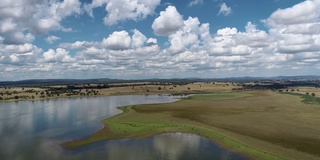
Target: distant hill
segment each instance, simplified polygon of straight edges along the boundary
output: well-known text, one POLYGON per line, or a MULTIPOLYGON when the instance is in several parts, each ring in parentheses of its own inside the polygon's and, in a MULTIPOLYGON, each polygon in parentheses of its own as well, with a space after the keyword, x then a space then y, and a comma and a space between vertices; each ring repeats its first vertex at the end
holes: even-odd
POLYGON ((39 86, 60 85, 64 85, 85 84, 90 84, 94 83, 101 84, 109 83, 108 84, 115 83, 119 83, 142 82, 152 82, 173 83, 180 84, 194 82, 218 81, 239 82, 265 81, 281 80, 286 81, 320 81, 320 76, 310 75, 306 75, 308 76, 287 76, 265 77, 238 77, 216 78, 185 78, 163 79, 139 79, 135 80, 115 79, 104 78, 96 79, 35 79, 16 81, 4 81, 0 82, 0 86, 39 86))
POLYGON ((301 80, 299 81, 306 80, 320 80, 320 76, 312 75, 305 75, 303 76, 283 76, 267 77, 248 77, 250 76, 242 77, 231 77, 219 79, 219 80, 234 81, 253 81, 270 80, 275 80, 292 81, 296 81, 301 80))

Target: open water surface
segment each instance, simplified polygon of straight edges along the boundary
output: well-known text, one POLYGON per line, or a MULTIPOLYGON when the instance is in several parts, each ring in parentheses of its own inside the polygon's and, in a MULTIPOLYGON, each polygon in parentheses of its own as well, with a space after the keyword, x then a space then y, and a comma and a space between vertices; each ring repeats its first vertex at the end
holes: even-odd
POLYGON ((246 158, 238 154, 231 152, 220 147, 213 142, 197 135, 182 133, 177 133, 165 134, 143 139, 128 139, 104 141, 88 145, 79 149, 71 150, 64 150, 58 145, 63 142, 86 137, 104 127, 99 121, 105 118, 113 116, 122 112, 115 107, 137 104, 158 103, 164 103, 176 101, 172 96, 156 96, 130 95, 128 96, 90 97, 80 98, 67 98, 32 101, 8 102, 0 103, 0 159, 5 160, 89 160, 165 160, 186 160, 190 159, 209 160, 219 160, 237 159, 241 160, 246 158))

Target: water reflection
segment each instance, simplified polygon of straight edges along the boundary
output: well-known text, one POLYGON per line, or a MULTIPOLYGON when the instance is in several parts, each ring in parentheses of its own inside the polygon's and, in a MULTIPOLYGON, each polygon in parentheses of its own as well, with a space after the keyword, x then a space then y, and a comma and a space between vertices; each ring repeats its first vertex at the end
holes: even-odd
POLYGON ((219 146, 211 141, 197 135, 184 133, 175 133, 171 134, 160 135, 153 138, 154 149, 158 159, 173 160, 195 160, 193 159, 210 160, 214 159, 217 160, 242 160, 247 159, 244 157, 224 149, 219 146))
POLYGON ((104 118, 115 115, 122 112, 115 107, 120 106, 145 103, 161 103, 174 101, 171 97, 161 96, 113 96, 109 97, 95 97, 79 98, 57 99, 37 101, 27 101, 4 103, 0 103, 0 159, 54 159, 61 154, 61 150, 58 144, 63 141, 87 136, 100 129, 102 125, 99 121, 104 118))
POLYGON ((169 134, 156 136, 153 141, 154 150, 161 159, 173 160, 177 160, 183 155, 185 151, 189 151, 186 153, 198 153, 198 151, 200 144, 201 137, 191 134, 173 133, 175 134, 169 134))
POLYGON ((103 159, 98 157, 102 155, 105 159, 112 160, 139 160, 143 159, 152 160, 192 160, 196 159, 205 160, 245 160, 246 158, 232 152, 227 151, 220 147, 216 144, 204 138, 197 135, 185 133, 171 133, 156 136, 151 138, 139 139, 114 140, 110 141, 102 142, 90 145, 76 151, 75 155, 80 154, 84 157, 86 157, 89 159, 103 159), (99 154, 92 154, 97 153, 99 154))
MULTIPOLYGON (((195 135, 185 134, 176 134, 160 135, 152 138, 142 139, 117 140, 101 142, 86 146, 77 150, 67 151, 60 148, 59 144, 65 141, 82 138, 87 136, 103 127, 99 121, 104 118, 112 116, 122 112, 115 107, 121 106, 146 103, 162 103, 175 101, 172 97, 166 96, 113 96, 109 97, 96 97, 57 99, 38 101, 26 101, 6 103, 0 103, 0 160, 22 159, 43 160, 70 160, 75 159, 79 160, 86 159, 106 159, 110 160, 133 159, 166 159, 171 160, 188 159, 188 157, 195 157, 201 159, 212 158, 214 152, 211 146, 215 144, 200 137, 195 135)), ((218 155, 227 154, 226 157, 229 157, 230 152, 225 151, 218 155)))

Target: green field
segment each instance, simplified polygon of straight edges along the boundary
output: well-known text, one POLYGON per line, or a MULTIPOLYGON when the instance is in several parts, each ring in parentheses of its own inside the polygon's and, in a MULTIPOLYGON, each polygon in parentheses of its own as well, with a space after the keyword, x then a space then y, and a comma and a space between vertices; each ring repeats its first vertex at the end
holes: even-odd
POLYGON ((185 132, 197 134, 212 140, 226 148, 243 154, 253 159, 320 159, 320 105, 302 103, 303 99, 299 96, 279 93, 270 91, 252 91, 248 92, 216 93, 189 97, 173 103, 161 104, 149 104, 132 106, 120 107, 123 113, 101 121, 106 127, 91 136, 87 138, 62 144, 66 148, 70 149, 80 147, 87 144, 97 142, 102 140, 126 138, 141 138, 169 132, 185 132))
POLYGON ((311 95, 307 94, 295 93, 287 92, 283 92, 283 94, 287 94, 299 96, 302 98, 302 102, 306 103, 307 104, 320 104, 320 99, 319 97, 315 97, 311 95))

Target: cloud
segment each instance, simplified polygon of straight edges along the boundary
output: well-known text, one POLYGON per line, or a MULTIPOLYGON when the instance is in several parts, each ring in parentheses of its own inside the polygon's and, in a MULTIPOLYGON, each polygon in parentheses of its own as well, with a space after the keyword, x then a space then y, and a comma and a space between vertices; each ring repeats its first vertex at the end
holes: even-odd
POLYGON ((160 4, 160 0, 93 0, 91 4, 86 4, 84 7, 88 14, 93 17, 94 16, 92 10, 93 9, 99 7, 105 6, 105 10, 107 11, 107 15, 104 18, 104 24, 107 25, 113 25, 117 24, 122 21, 130 20, 134 20, 136 21, 141 19, 145 19, 148 15, 153 14, 156 7, 160 4))
MULTIPOLYGON (((292 67, 306 70, 311 67, 318 66, 320 53, 317 47, 320 42, 320 37, 317 33, 312 35, 305 33, 286 33, 284 28, 281 32, 273 32, 274 28, 288 27, 282 24, 269 27, 270 33, 259 29, 256 25, 249 21, 245 27, 245 31, 240 31, 236 28, 232 27, 227 27, 219 29, 214 33, 210 33, 210 25, 207 23, 201 23, 197 17, 190 17, 184 21, 179 13, 182 23, 173 30, 167 33, 168 37, 169 46, 161 50, 157 44, 157 39, 149 38, 142 34, 139 30, 135 29, 130 33, 126 31, 117 31, 111 34, 100 42, 82 42, 80 46, 85 43, 90 44, 96 44, 88 48, 80 47, 81 51, 77 53, 76 59, 81 68, 85 70, 90 70, 90 68, 99 68, 102 70, 116 70, 120 75, 126 71, 131 71, 131 76, 138 75, 143 75, 156 76, 160 74, 167 76, 171 75, 174 77, 180 76, 184 77, 191 72, 195 75, 203 76, 204 73, 216 73, 222 76, 227 76, 231 74, 238 75, 255 75, 262 73, 270 72, 276 75, 271 70, 280 68, 287 71, 287 73, 291 73, 292 67)), ((160 21, 168 11, 170 6, 153 22, 155 23, 160 21)), ((170 8, 175 10, 178 13, 175 8, 170 8)), ((318 23, 315 20, 314 24, 318 23)))
POLYGON ((122 52, 126 50, 132 50, 130 51, 140 50, 140 51, 146 48, 150 48, 153 47, 158 48, 157 41, 157 39, 153 38, 148 38, 142 33, 139 30, 136 29, 132 30, 132 37, 129 32, 123 30, 121 31, 116 31, 109 35, 109 36, 105 38, 104 37, 102 41, 87 42, 89 41, 77 41, 73 43, 63 43, 58 46, 62 48, 70 50, 78 50, 89 49, 93 51, 91 52, 94 52, 98 50, 104 50, 104 52, 107 52, 112 50, 114 52, 118 51, 122 52))
POLYGON ((169 49, 171 52, 175 53, 180 52, 192 45, 198 45, 199 41, 198 40, 198 34, 199 26, 200 22, 199 22, 198 18, 194 18, 190 17, 185 21, 184 20, 184 25, 180 30, 175 33, 170 35, 169 37, 169 41, 171 45, 169 49))
POLYGON ((21 31, 14 31, 10 32, 5 32, 1 34, 3 38, 3 43, 6 44, 10 44, 8 45, 13 44, 18 45, 22 44, 29 43, 33 42, 35 38, 35 36, 30 33, 24 33, 21 31))
POLYGON ((203 4, 203 0, 191 0, 188 5, 188 7, 190 7, 194 5, 203 4))
POLYGON ((30 64, 34 64, 42 51, 40 48, 29 43, 25 43, 27 44, 19 45, 1 45, 0 43, 0 65, 3 64, 5 64, 9 66, 13 65, 17 65, 19 66, 23 65, 27 66, 30 64))
POLYGON ((158 44, 157 43, 157 39, 153 38, 149 38, 147 41, 147 42, 146 46, 150 46, 158 44))
POLYGON ((10 19, 4 19, 2 22, 1 26, 0 27, 0 32, 8 32, 13 31, 17 28, 17 24, 12 21, 14 20, 10 19))
POLYGON ((134 28, 133 33, 134 33, 132 37, 132 45, 134 48, 138 48, 144 45, 144 44, 147 39, 139 30, 135 29, 134 28))
POLYGON ((165 11, 161 11, 160 14, 160 16, 155 19, 152 25, 152 28, 155 34, 158 35, 168 35, 173 33, 177 31, 182 25, 183 27, 183 21, 182 17, 179 13, 174 6, 168 6, 165 11))
POLYGON ((279 9, 271 14, 271 15, 267 20, 267 24, 271 27, 276 27, 280 25, 287 25, 304 24, 313 23, 317 21, 319 21, 320 13, 315 11, 319 10, 320 4, 320 2, 316 0, 308 0, 297 4, 292 7, 284 9, 279 9))
POLYGON ((53 42, 59 40, 62 38, 55 36, 50 36, 46 38, 45 41, 50 44, 55 43, 53 42))
POLYGON ((109 49, 114 50, 122 50, 129 49, 131 44, 131 38, 127 32, 123 30, 121 31, 116 31, 109 35, 109 37, 105 39, 103 39, 103 43, 102 41, 103 46, 109 49))
POLYGON ((54 63, 58 62, 61 63, 69 63, 74 62, 75 59, 70 56, 68 51, 64 49, 60 48, 55 49, 57 50, 50 49, 46 52, 43 53, 43 57, 45 61, 45 62, 54 63))
POLYGON ((81 4, 78 0, 67 0, 63 1, 53 0, 49 1, 31 0, 19 1, 21 0, 12 0, 10 1, 6 0, 1 2, 0 13, 0 36, 4 38, 3 43, 6 44, 20 44, 29 43, 33 41, 35 36, 39 34, 43 34, 53 30, 64 30, 65 28, 61 25, 61 21, 65 18, 72 15, 82 13, 80 8, 81 4))
POLYGON ((276 45, 275 52, 291 54, 295 54, 311 52, 315 52, 319 50, 319 46, 320 30, 319 26, 320 22, 320 14, 318 11, 320 8, 320 2, 315 0, 308 0, 295 5, 292 7, 284 9, 279 9, 271 14, 269 18, 262 21, 269 27, 269 34, 276 39, 276 45))
POLYGON ((224 14, 222 15, 226 16, 232 13, 232 11, 231 7, 229 7, 225 4, 227 3, 222 3, 220 6, 220 11, 219 9, 218 15, 224 14))
POLYGON ((99 45, 97 42, 93 42, 81 41, 77 41, 73 43, 63 43, 59 44, 59 47, 62 48, 72 50, 76 49, 80 49, 92 47, 99 45))
MULTIPOLYGON (((318 74, 316 69, 320 69, 320 16, 317 12, 320 8, 319 2, 314 0, 307 0, 287 9, 278 9, 263 21, 268 30, 260 30, 258 24, 250 22, 240 28, 232 27, 224 27, 214 31, 209 23, 202 23, 198 17, 190 17, 183 19, 174 6, 169 6, 153 21, 152 28, 155 34, 167 36, 160 38, 167 40, 168 45, 159 48, 158 39, 148 36, 138 29, 128 30, 118 30, 97 41, 84 41, 76 40, 71 43, 62 43, 45 51, 31 43, 36 35, 26 30, 18 29, 23 25, 16 23, 15 18, 7 19, 1 19, 0 28, 0 79, 15 79, 17 74, 22 79, 31 78, 36 74, 40 77, 60 78, 64 76, 73 78, 93 77, 107 77, 111 75, 115 78, 171 78, 195 76, 203 77, 248 76, 271 76, 285 74, 318 74), (10 40, 10 36, 17 34, 15 40, 21 39, 21 44, 9 44, 1 42, 10 40), (287 15, 294 12, 295 16, 287 15), (243 32, 241 28, 245 28, 243 32)), ((106 5, 108 1, 95 1, 95 3, 102 2, 106 5)), ((11 1, 4 1, 4 6, 11 1)), ((11 14, 21 15, 18 12, 11 14)))

